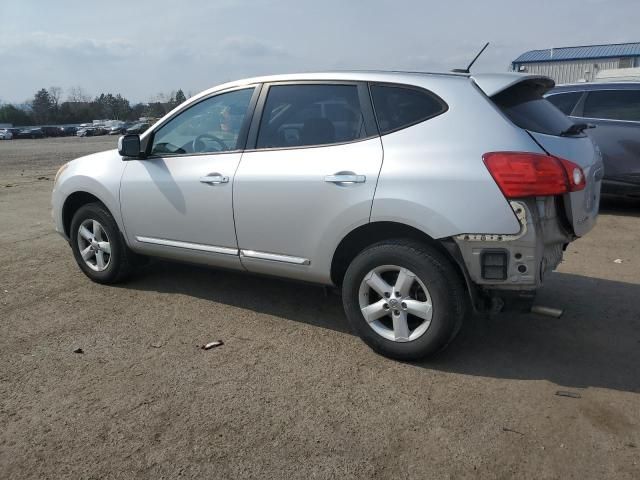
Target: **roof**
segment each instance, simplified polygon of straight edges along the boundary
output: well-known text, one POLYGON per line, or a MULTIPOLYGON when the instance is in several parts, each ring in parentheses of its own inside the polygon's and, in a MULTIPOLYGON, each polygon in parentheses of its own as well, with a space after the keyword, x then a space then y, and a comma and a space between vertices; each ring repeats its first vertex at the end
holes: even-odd
POLYGON ((536 81, 550 89, 554 84, 553 80, 547 77, 536 75, 530 75, 513 72, 504 72, 492 74, 443 73, 427 72, 384 71, 376 70, 350 70, 348 71, 333 71, 309 73, 285 74, 248 78, 219 85, 204 91, 197 95, 193 99, 202 97, 218 91, 261 83, 300 81, 353 81, 415 84, 425 78, 439 79, 439 81, 459 81, 471 78, 487 95, 491 96, 521 81, 536 81))
POLYGON ((640 56, 640 42, 632 43, 598 45, 567 47, 563 47, 540 50, 533 50, 522 54, 511 63, 515 64, 542 62, 562 61, 586 59, 608 58, 631 57, 640 56))
POLYGON ((434 78, 463 80, 469 78, 471 74, 465 74, 445 72, 417 72, 395 71, 367 70, 344 70, 342 71, 333 71, 313 72, 286 74, 280 74, 247 78, 221 84, 197 94, 194 98, 208 95, 208 94, 227 89, 261 83, 279 82, 300 81, 364 81, 398 83, 411 83, 416 79, 428 77, 434 78))

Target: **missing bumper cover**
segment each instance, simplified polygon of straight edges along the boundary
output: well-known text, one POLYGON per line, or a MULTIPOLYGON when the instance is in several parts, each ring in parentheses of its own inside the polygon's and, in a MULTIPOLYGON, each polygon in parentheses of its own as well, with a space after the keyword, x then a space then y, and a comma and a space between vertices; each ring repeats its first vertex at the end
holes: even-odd
POLYGON ((481 254, 481 274, 483 279, 490 280, 498 280, 502 281, 507 279, 508 271, 508 252, 505 250, 483 250, 481 254))

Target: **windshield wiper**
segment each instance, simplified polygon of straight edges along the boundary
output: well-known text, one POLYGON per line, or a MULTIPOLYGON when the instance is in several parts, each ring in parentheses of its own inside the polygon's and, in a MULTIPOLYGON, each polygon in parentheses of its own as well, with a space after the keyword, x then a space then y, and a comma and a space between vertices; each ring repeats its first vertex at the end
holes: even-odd
POLYGON ((582 133, 585 129, 595 128, 595 125, 584 123, 575 123, 571 125, 571 126, 560 133, 560 136, 569 136, 576 135, 582 133))

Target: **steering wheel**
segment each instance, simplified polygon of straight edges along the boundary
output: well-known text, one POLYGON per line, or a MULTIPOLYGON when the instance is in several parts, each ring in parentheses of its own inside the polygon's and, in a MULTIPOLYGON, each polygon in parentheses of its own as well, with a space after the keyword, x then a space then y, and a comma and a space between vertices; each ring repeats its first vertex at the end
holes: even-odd
POLYGON ((202 142, 202 139, 206 138, 210 139, 219 144, 221 148, 219 151, 224 151, 228 150, 227 145, 222 140, 215 136, 211 134, 205 134, 207 133, 196 136, 192 143, 192 148, 193 152, 203 152, 205 147, 204 142, 202 142))

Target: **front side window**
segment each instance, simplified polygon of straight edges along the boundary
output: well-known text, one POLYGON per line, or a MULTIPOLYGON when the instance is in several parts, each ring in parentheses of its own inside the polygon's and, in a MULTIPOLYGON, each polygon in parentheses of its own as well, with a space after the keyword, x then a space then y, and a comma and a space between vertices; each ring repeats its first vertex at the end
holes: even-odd
POLYGON ((220 94, 202 101, 182 112, 165 124, 155 132, 151 151, 151 155, 173 155, 199 153, 211 153, 237 150, 241 148, 240 141, 240 133, 244 123, 254 89, 250 88, 220 94))
POLYGON ((447 109, 446 104, 426 91, 412 88, 393 86, 371 85, 371 93, 379 128, 381 134, 389 133, 418 123, 438 115, 447 109))
POLYGON ((570 115, 575 107, 577 103, 582 95, 582 92, 569 92, 571 93, 554 94, 545 98, 550 102, 566 115, 570 115))
POLYGON ((640 121, 640 90, 606 90, 601 91, 593 91, 589 93, 585 102, 583 116, 589 118, 595 118, 632 121, 640 121))
POLYGON ((340 143, 352 141, 366 137, 365 124, 358 94, 358 87, 354 85, 334 85, 305 84, 301 85, 276 85, 270 87, 261 119, 256 148, 285 148, 340 143))

